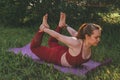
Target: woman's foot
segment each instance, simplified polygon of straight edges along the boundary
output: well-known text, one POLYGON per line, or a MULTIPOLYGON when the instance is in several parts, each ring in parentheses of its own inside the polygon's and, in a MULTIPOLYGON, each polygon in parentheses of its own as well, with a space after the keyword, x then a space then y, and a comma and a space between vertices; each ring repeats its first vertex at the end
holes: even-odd
POLYGON ((66 26, 66 14, 62 12, 61 11, 60 16, 59 25, 57 26, 61 27, 61 28, 66 26))
POLYGON ((49 26, 47 22, 48 18, 48 14, 45 14, 43 17, 43 19, 42 24, 47 28, 49 28, 49 26))
POLYGON ((49 28, 49 26, 47 22, 48 16, 48 14, 46 14, 43 16, 43 20, 42 23, 39 28, 41 32, 42 30, 43 32, 44 28, 49 28))

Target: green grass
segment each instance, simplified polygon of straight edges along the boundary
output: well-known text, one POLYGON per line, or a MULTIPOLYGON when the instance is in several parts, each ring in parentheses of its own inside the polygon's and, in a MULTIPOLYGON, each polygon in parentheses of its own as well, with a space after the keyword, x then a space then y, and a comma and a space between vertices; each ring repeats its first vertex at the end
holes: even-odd
MULTIPOLYGON (((120 63, 119 65, 120 59, 120 38, 119 36, 120 32, 120 28, 119 26, 111 25, 112 26, 105 25, 103 30, 103 34, 101 40, 101 42, 98 47, 94 47, 93 50, 93 57, 92 55, 93 60, 99 61, 103 61, 106 58, 112 58, 113 62, 108 66, 103 66, 89 73, 85 76, 77 76, 70 74, 66 74, 58 71, 53 68, 52 65, 49 67, 45 64, 41 64, 34 62, 34 61, 27 57, 22 56, 21 54, 15 55, 15 54, 11 52, 7 52, 7 49, 11 47, 21 47, 30 42, 38 27, 16 27, 6 27, 1 25, 0 28, 0 80, 119 80, 120 78, 120 63)), ((43 44, 45 44, 46 46, 47 40, 46 38, 43 44)))

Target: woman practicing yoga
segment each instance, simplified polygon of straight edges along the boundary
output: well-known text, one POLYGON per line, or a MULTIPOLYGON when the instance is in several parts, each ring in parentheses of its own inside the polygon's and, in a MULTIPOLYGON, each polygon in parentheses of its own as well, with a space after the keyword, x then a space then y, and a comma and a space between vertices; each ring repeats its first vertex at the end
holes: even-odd
POLYGON ((78 30, 78 31, 75 30, 66 24, 66 14, 61 12, 60 15, 60 20, 58 25, 55 31, 50 29, 50 28, 47 22, 48 16, 48 14, 47 14, 43 16, 43 20, 42 24, 41 24, 38 32, 36 33, 31 42, 31 46, 30 47, 33 53, 39 57, 41 59, 47 62, 57 64, 62 66, 73 67, 78 66, 83 63, 84 63, 90 59, 91 55, 91 46, 97 46, 98 42, 99 44, 101 33, 101 27, 99 25, 92 23, 86 23, 82 24, 78 30), (41 46, 42 38, 45 32, 51 36, 48 41, 48 46, 41 46), (72 36, 72 37, 67 36, 60 34, 60 31, 65 27, 72 36), (57 42, 59 41, 65 44, 66 46, 61 45, 57 42))

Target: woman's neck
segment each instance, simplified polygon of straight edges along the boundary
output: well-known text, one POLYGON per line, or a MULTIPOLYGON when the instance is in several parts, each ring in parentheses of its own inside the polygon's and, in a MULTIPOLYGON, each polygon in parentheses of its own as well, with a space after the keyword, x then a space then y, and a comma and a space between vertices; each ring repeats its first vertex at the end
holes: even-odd
POLYGON ((92 48, 91 47, 91 43, 90 45, 89 43, 87 40, 83 40, 84 44, 84 46, 88 49, 92 48))

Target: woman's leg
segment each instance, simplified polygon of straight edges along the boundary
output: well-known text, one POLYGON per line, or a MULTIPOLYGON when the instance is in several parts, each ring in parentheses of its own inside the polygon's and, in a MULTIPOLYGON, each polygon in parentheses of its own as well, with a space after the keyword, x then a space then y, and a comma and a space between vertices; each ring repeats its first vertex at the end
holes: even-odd
MULTIPOLYGON (((65 13, 60 12, 62 13, 60 13, 60 18, 59 23, 56 29, 55 30, 55 31, 60 33, 62 29, 66 24, 66 17, 65 13)), ((58 40, 55 38, 51 36, 48 41, 48 43, 49 47, 53 47, 60 46, 58 43, 58 40)))
POLYGON ((45 26, 48 27, 50 26, 47 24, 48 15, 47 14, 43 16, 43 20, 42 23, 39 28, 39 31, 37 32, 32 40, 31 44, 31 48, 36 48, 41 46, 41 44, 44 32, 43 31, 43 30, 45 26))
MULTIPOLYGON (((57 46, 55 45, 54 44, 54 43, 58 45, 58 41, 54 38, 52 36, 49 40, 49 44, 51 47, 41 46, 41 44, 40 44, 42 40, 43 35, 44 33, 42 31, 42 30, 36 34, 31 43, 31 48, 32 52, 38 56, 39 57, 41 57, 39 58, 48 62, 51 62, 57 64, 61 64, 61 57, 63 53, 67 50, 67 47, 60 46, 54 47, 52 46, 57 46), (37 38, 35 37, 38 36, 37 38)), ((58 26, 60 27, 57 27, 56 31, 59 32, 60 32, 60 31, 62 27, 58 26)), ((46 17, 45 20, 44 19, 43 17, 43 21, 45 21, 46 21, 43 25, 46 25, 47 23, 46 17)))
POLYGON ((46 26, 48 27, 47 20, 48 16, 46 15, 44 16, 43 17, 43 21, 41 27, 40 25, 40 30, 36 33, 31 42, 30 49, 31 47, 32 52, 42 59, 46 60, 49 56, 50 48, 49 48, 45 46, 41 46, 42 40, 44 33, 42 29, 46 26), (43 27, 43 25, 44 25, 44 26, 43 27))

